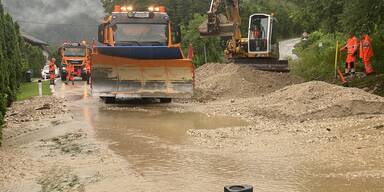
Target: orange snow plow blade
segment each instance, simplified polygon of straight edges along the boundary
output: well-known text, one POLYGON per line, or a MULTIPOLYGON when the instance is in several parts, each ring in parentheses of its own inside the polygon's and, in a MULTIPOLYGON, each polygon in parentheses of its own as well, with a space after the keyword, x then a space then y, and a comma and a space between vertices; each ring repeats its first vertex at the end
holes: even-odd
POLYGON ((110 56, 102 54, 94 54, 92 57, 92 94, 100 97, 129 98, 188 98, 193 95, 194 75, 194 67, 191 60, 185 59, 152 59, 148 60, 142 59, 135 59, 122 57, 110 56))

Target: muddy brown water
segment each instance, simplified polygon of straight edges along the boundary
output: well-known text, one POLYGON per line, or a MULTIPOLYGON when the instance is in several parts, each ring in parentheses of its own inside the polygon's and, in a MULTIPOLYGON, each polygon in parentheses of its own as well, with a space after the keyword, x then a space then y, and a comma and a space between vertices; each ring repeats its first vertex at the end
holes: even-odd
MULTIPOLYGON (((73 101, 71 108, 75 114, 75 120, 81 121, 85 120, 98 139, 108 142, 111 149, 126 160, 129 165, 129 170, 134 170, 136 174, 143 178, 146 182, 151 184, 151 191, 223 191, 223 186, 230 184, 250 184, 254 186, 256 191, 270 192, 309 191, 381 191, 380 184, 381 178, 367 178, 366 182, 358 181, 342 176, 328 174, 335 171, 321 165, 302 165, 303 159, 312 158, 311 154, 301 154, 297 152, 290 152, 295 146, 285 141, 284 136, 274 145, 265 148, 261 148, 251 152, 243 151, 230 151, 217 148, 207 148, 203 145, 196 145, 191 142, 189 136, 185 133, 190 129, 214 129, 226 127, 245 126, 247 122, 232 117, 212 117, 199 113, 181 113, 169 111, 165 108, 172 107, 167 105, 124 106, 114 105, 104 105, 98 100, 90 97, 81 89, 70 89, 66 92, 69 100, 73 101)), ((265 139, 259 143, 268 142, 276 142, 276 138, 269 140, 265 139)), ((340 173, 349 173, 348 169, 341 169, 340 173)))
POLYGON ((157 107, 148 107, 132 110, 110 109, 100 108, 92 113, 91 118, 91 124, 95 130, 98 137, 111 143, 111 148, 119 154, 125 157, 131 163, 139 168, 152 168, 157 167, 169 170, 173 169, 175 165, 180 165, 185 163, 183 156, 184 154, 179 154, 179 150, 184 148, 189 145, 187 131, 191 129, 211 129, 229 127, 245 126, 249 124, 242 120, 230 117, 218 117, 216 116, 210 117, 205 114, 188 112, 186 113, 173 112, 157 107))
MULTIPOLYGON (((297 191, 297 180, 301 178, 301 172, 294 169, 290 159, 283 155, 277 157, 268 151, 262 151, 258 154, 243 152, 223 152, 219 149, 212 149, 206 148, 202 145, 194 145, 186 133, 190 129, 213 129, 229 127, 247 126, 247 122, 236 118, 215 116, 210 117, 201 113, 179 113, 166 110, 167 106, 159 105, 140 107, 129 107, 125 108, 120 106, 99 104, 94 103, 100 101, 92 101, 93 106, 86 105, 81 112, 94 130, 98 138, 109 143, 112 150, 127 160, 131 168, 147 182, 154 186, 153 192, 162 189, 166 191, 222 191, 224 186, 230 184, 243 184, 247 183, 255 185, 256 189, 263 191, 297 191)), ((82 118, 80 113, 77 118, 82 118)))

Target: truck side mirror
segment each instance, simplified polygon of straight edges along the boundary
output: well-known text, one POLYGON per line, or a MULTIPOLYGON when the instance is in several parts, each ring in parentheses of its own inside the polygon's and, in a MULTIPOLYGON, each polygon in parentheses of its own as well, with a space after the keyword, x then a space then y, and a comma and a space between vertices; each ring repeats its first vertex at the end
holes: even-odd
POLYGON ((174 39, 174 43, 177 44, 181 43, 182 40, 181 29, 180 25, 174 25, 174 30, 173 28, 174 35, 173 33, 174 39))
POLYGON ((106 25, 107 24, 100 24, 98 27, 98 42, 103 43, 104 43, 104 29, 106 25))

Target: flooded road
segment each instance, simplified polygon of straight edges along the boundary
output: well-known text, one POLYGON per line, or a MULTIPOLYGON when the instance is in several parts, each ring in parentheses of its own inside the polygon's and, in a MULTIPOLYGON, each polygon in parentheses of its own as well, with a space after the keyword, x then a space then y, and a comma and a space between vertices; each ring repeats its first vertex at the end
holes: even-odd
MULTIPOLYGON (((271 137, 262 137, 254 141, 257 147, 253 150, 241 150, 235 149, 231 150, 220 148, 208 148, 201 145, 196 145, 190 141, 187 131, 193 129, 207 129, 214 130, 219 128, 248 126, 247 122, 236 118, 220 116, 209 116, 205 114, 188 112, 184 113, 169 111, 172 105, 154 104, 143 104, 126 105, 122 104, 106 105, 97 99, 87 96, 87 92, 78 88, 65 91, 67 98, 74 101, 74 110, 76 118, 86 120, 98 139, 109 143, 109 147, 128 162, 129 168, 133 170, 151 185, 151 191, 222 191, 222 187, 229 184, 251 184, 255 187, 255 191, 271 192, 304 191, 346 191, 380 191, 382 177, 376 178, 368 176, 366 182, 360 182, 360 177, 357 182, 353 182, 353 173, 345 167, 316 164, 306 164, 305 159, 313 159, 313 154, 299 150, 302 147, 287 139, 288 135, 278 135, 271 137), (335 169, 339 170, 339 175, 333 173, 335 169)), ((383 166, 374 161, 376 167, 383 166)), ((357 174, 362 174, 358 170, 357 174)))
MULTIPOLYGON (((66 185, 65 181, 56 181, 57 175, 64 178, 73 176, 79 187, 84 186, 84 191, 175 191, 198 192, 203 191, 214 192, 223 191, 223 186, 234 184, 253 184, 255 192, 313 192, 344 191, 359 192, 364 191, 381 192, 384 187, 384 166, 380 148, 375 148, 378 155, 370 153, 369 145, 358 146, 350 142, 338 142, 334 138, 340 136, 335 133, 326 131, 318 136, 314 130, 307 136, 299 133, 313 128, 302 129, 294 128, 294 137, 289 131, 289 123, 279 124, 261 122, 248 121, 228 116, 210 116, 203 112, 174 112, 179 107, 183 108, 185 104, 130 103, 104 104, 98 99, 89 96, 87 86, 78 80, 75 86, 66 86, 58 82, 56 95, 66 99, 65 104, 71 112, 66 116, 73 116, 54 127, 46 128, 20 139, 32 144, 29 149, 35 154, 38 145, 38 151, 43 153, 41 162, 50 161, 46 158, 51 158, 52 166, 63 165, 64 169, 54 170, 54 174, 41 177, 52 186, 66 185), (63 142, 65 151, 70 151, 69 156, 61 151, 53 154, 52 149, 46 147, 51 138, 68 134, 75 137, 63 142), (330 143, 315 143, 315 138, 325 137, 333 139, 330 143), (233 134, 238 132, 246 134, 233 134), (34 139, 38 144, 33 144, 34 139), (354 147, 359 147, 358 152, 354 147)), ((364 125, 357 125, 353 128, 356 132, 364 125)), ((317 121, 313 126, 324 125, 317 121)), ((378 130, 370 130, 373 136, 378 130)), ((28 184, 22 191, 28 191, 28 184)), ((54 149, 63 147, 54 145, 54 149)), ((349 137, 348 132, 342 137, 349 137)), ((197 103, 192 105, 209 105, 197 103)), ((301 122, 305 126, 312 125, 301 122)), ((330 125, 332 132, 335 128, 330 125)))
POLYGON ((110 148, 123 157, 128 161, 132 169, 145 178, 146 181, 161 189, 169 191, 201 191, 205 189, 209 191, 221 191, 224 185, 242 183, 258 183, 259 188, 263 188, 263 191, 286 191, 290 188, 294 191, 296 180, 296 175, 292 175, 292 168, 286 169, 286 159, 277 158, 266 160, 268 154, 251 154, 240 152, 230 154, 219 149, 208 149, 201 146, 192 145, 186 133, 190 129, 212 129, 230 127, 245 126, 249 124, 236 118, 226 117, 209 117, 205 114, 195 113, 182 113, 167 111, 164 107, 126 108, 108 106, 92 110, 91 123, 96 132, 97 137, 110 143, 110 148))
POLYGON ((248 126, 250 124, 238 118, 219 116, 209 116, 205 114, 189 112, 182 113, 167 110, 173 105, 154 104, 136 105, 113 104, 108 106, 97 99, 80 95, 86 92, 79 89, 66 90, 66 98, 74 101, 73 106, 76 120, 86 120, 98 139, 109 143, 109 147, 117 154, 126 159, 131 169, 144 178, 146 182, 151 184, 152 191, 213 191, 222 191, 224 186, 230 184, 252 184, 261 191, 299 191, 297 184, 302 177, 301 172, 295 169, 297 159, 281 152, 277 157, 275 151, 267 149, 251 153, 244 151, 230 151, 217 148, 208 148, 192 143, 186 131, 193 129, 207 129, 214 130, 219 128, 248 126))

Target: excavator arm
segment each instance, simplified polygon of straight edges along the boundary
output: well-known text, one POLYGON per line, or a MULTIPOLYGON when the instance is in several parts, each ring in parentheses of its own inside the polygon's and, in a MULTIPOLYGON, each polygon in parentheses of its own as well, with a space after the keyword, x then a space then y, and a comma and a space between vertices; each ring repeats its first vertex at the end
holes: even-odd
POLYGON ((239 0, 228 0, 229 5, 230 9, 230 19, 233 23, 234 33, 233 38, 234 36, 234 40, 239 41, 240 41, 242 37, 241 34, 241 19, 239 5, 239 0))

